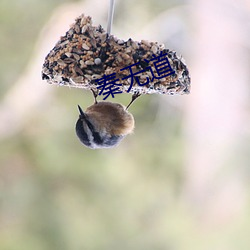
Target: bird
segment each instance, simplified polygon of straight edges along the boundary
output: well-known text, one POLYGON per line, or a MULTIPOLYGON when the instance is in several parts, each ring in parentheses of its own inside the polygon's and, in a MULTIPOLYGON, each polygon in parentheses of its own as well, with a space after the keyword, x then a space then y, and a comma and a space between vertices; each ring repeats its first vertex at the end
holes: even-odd
POLYGON ((87 147, 91 149, 110 148, 117 146, 127 135, 132 133, 134 129, 135 125, 134 117, 128 110, 129 107, 140 94, 136 93, 132 96, 132 100, 126 107, 121 104, 112 102, 104 101, 97 102, 97 91, 91 90, 94 96, 95 101, 94 104, 87 108, 84 112, 78 104, 79 116, 75 126, 76 134, 82 144, 87 147))

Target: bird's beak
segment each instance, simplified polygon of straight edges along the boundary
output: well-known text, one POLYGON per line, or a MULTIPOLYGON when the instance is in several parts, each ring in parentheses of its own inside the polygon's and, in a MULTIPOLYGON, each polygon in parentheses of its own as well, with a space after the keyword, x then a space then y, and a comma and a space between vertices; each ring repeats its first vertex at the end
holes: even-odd
POLYGON ((80 118, 86 118, 85 114, 79 105, 78 104, 78 109, 80 114, 80 118))

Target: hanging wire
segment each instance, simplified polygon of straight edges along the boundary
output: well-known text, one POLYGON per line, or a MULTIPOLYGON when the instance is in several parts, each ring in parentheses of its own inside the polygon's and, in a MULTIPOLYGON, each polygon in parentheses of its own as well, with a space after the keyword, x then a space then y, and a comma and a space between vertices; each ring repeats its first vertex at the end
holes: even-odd
POLYGON ((109 8, 108 17, 107 32, 109 34, 111 34, 112 25, 114 12, 115 0, 110 0, 110 4, 109 8))

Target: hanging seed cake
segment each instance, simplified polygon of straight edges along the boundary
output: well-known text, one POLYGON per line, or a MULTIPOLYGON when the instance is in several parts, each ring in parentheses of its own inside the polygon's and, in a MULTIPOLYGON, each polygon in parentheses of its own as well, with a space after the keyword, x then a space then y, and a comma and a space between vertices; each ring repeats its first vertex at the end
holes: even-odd
POLYGON ((119 89, 124 92, 144 94, 150 94, 154 93, 165 94, 185 94, 189 93, 190 87, 190 79, 188 70, 182 57, 177 55, 176 52, 164 48, 164 45, 160 45, 156 42, 149 42, 144 40, 137 42, 131 39, 124 41, 106 33, 106 31, 100 26, 96 27, 92 25, 91 17, 82 15, 75 20, 75 22, 67 32, 65 36, 62 36, 55 46, 47 56, 43 65, 42 74, 42 78, 52 84, 96 90, 99 84, 97 80, 115 73, 115 79, 119 79, 114 84, 120 84, 119 89), (168 62, 168 66, 163 64, 163 61, 168 62), (125 69, 123 68, 133 65, 135 66, 125 69), (133 78, 128 76, 134 74, 133 78), (166 70, 169 69, 170 75, 166 70), (157 57, 159 62, 157 63, 157 57))

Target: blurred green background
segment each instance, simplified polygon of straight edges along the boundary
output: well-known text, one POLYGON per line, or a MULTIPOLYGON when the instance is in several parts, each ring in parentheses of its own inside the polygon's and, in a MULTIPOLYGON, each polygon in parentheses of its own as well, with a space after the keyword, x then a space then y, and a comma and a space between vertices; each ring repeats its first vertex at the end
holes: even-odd
MULTIPOLYGON (((91 150, 82 146, 75 135, 74 127, 78 116, 77 103, 86 108, 93 103, 92 93, 86 91, 48 85, 40 80, 42 61, 62 33, 59 27, 66 31, 77 15, 82 12, 92 16, 94 23, 106 26, 107 13, 109 1, 25 0, 11 1, 1 0, 0 5, 0 195, 0 250, 104 250, 108 249, 163 250, 221 250, 250 250, 250 188, 249 184, 250 148, 249 55, 250 5, 248 1, 194 1, 166 1, 140 0, 117 1, 115 13, 113 32, 117 37, 156 40, 185 57, 192 79, 192 93, 188 96, 167 96, 149 95, 139 98, 130 110, 136 121, 135 133, 129 136, 115 149, 91 150), (230 35, 239 40, 232 41, 230 35)), ((116 96, 113 101, 126 105, 132 96, 124 94, 116 96)))

